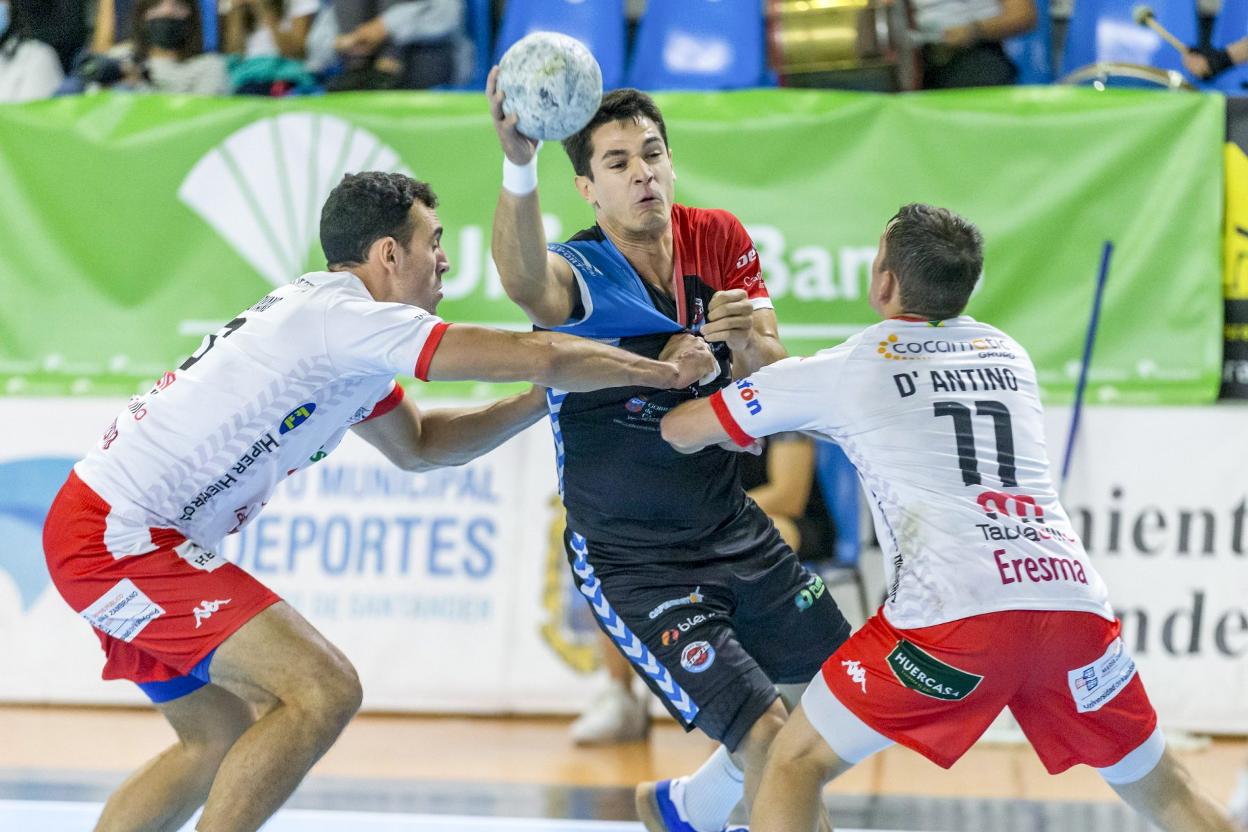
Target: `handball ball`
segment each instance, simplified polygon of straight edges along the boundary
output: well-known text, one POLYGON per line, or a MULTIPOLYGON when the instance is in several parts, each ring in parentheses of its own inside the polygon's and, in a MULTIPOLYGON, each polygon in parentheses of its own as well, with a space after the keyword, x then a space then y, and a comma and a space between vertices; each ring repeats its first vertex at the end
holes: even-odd
POLYGON ((517 41, 503 55, 499 64, 498 86, 505 94, 503 109, 505 114, 517 113, 519 132, 532 139, 544 141, 562 140, 582 129, 596 113, 602 99, 602 77, 598 63, 586 47, 574 38, 554 32, 534 32, 517 41))

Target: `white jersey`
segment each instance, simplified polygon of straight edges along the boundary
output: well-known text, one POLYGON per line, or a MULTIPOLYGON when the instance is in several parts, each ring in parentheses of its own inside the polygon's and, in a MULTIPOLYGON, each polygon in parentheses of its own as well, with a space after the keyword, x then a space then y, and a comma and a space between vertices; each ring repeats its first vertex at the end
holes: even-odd
POLYGON ((818 431, 837 442, 856 466, 866 490, 886 564, 888 597, 884 609, 888 622, 901 629, 918 628, 1001 610, 1070 610, 1091 612, 1113 620, 1105 585, 1088 560, 1052 485, 1044 440, 1043 418, 1034 368, 1026 352, 1003 332, 965 316, 934 324, 916 319, 889 319, 816 356, 782 360, 725 389, 711 401, 721 421, 738 442, 791 430, 818 431))
POLYGON ((281 480, 336 448, 350 426, 397 404, 403 393, 393 380, 396 374, 413 374, 422 380, 447 324, 416 306, 374 301, 362 282, 350 272, 310 273, 268 295, 212 335, 175 371, 166 373, 145 395, 134 397, 75 471, 111 508, 104 542, 118 556, 153 551, 149 528, 174 528, 207 550, 215 550, 223 537, 253 519, 281 480))

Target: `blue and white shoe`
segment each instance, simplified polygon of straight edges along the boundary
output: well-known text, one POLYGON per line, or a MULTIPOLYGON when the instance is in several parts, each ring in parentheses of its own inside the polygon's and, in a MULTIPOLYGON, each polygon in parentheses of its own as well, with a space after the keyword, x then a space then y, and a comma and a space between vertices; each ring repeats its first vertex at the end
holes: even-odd
MULTIPOLYGON (((635 792, 636 810, 647 832, 700 832, 694 826, 682 819, 672 797, 672 786, 675 781, 670 779, 653 782, 644 782, 638 785, 635 792)), ((726 825, 722 832, 749 832, 748 826, 726 825)))
POLYGON ((672 780, 668 779, 655 782, 643 782, 638 785, 635 792, 635 806, 640 819, 648 832, 699 832, 693 826, 681 818, 671 795, 672 780))

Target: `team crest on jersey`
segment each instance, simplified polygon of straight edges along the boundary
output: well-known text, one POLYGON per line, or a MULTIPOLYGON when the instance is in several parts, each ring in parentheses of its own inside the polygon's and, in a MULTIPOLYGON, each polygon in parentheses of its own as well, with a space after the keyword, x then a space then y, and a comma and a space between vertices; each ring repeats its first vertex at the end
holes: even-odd
POLYGON ((700 640, 689 644, 681 653, 681 666, 690 673, 701 673, 708 669, 714 662, 716 655, 714 647, 708 641, 700 640))
POLYGON ((282 421, 279 433, 285 434, 295 429, 305 422, 312 414, 316 408, 316 404, 310 402, 299 406, 289 413, 282 421))

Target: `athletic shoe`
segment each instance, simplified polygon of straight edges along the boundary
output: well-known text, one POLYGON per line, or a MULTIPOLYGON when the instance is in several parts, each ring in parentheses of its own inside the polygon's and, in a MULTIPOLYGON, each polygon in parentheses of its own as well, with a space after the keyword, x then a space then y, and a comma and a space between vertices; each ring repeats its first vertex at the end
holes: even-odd
POLYGON ((662 780, 655 782, 644 782, 638 785, 635 792, 636 809, 640 819, 648 832, 699 832, 695 827, 681 819, 671 796, 671 786, 674 780, 662 780))
POLYGON ((570 730, 573 741, 578 745, 602 745, 638 741, 646 738, 651 725, 646 701, 636 698, 627 687, 614 684, 596 699, 590 705, 571 726, 570 730))

